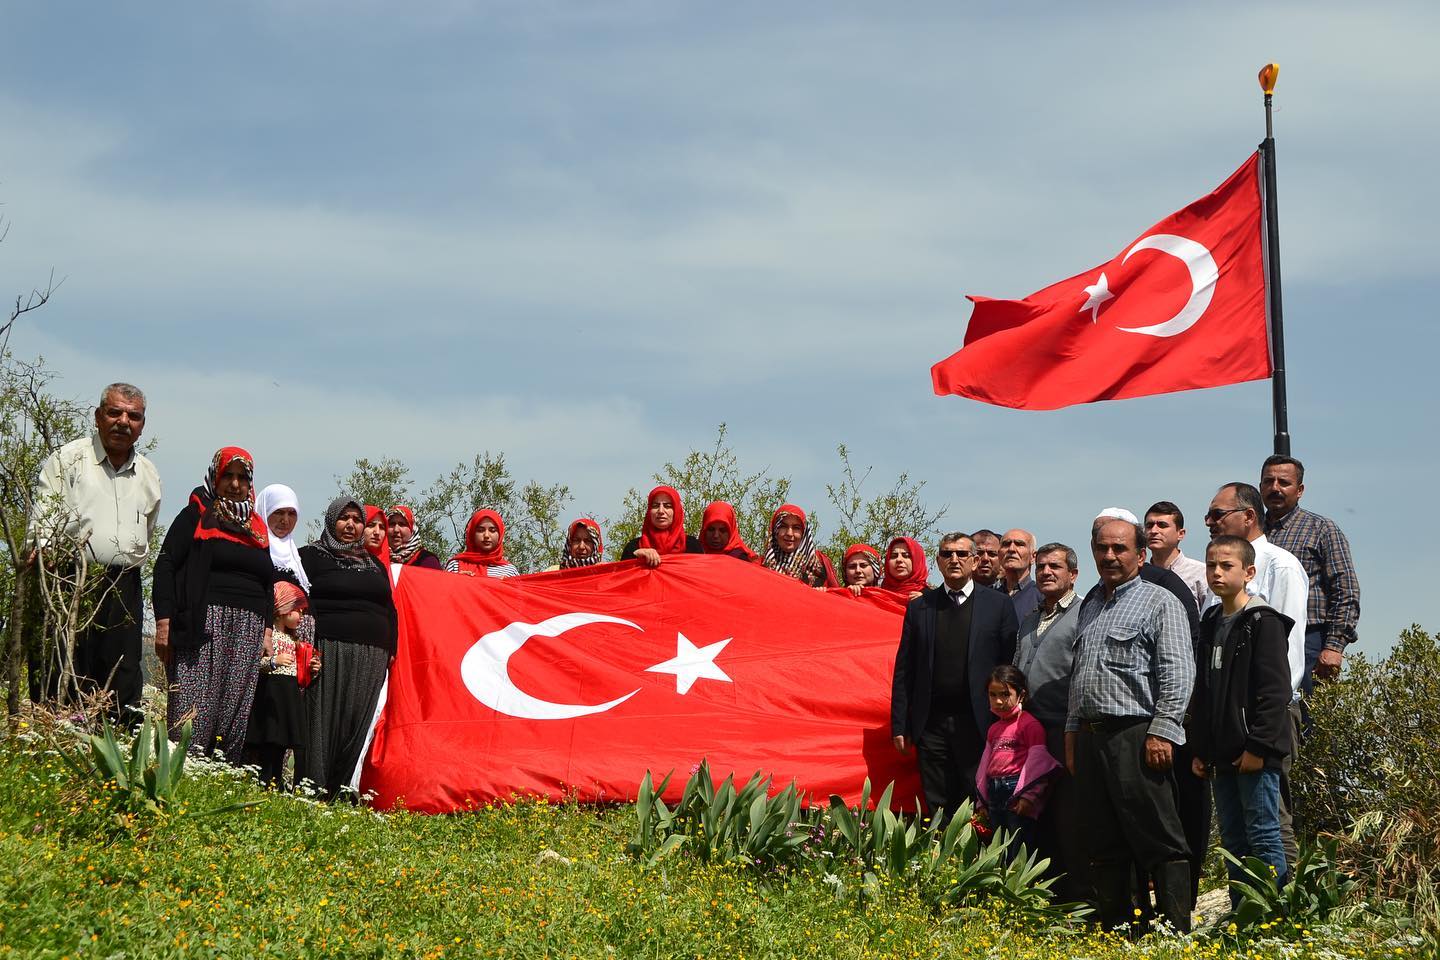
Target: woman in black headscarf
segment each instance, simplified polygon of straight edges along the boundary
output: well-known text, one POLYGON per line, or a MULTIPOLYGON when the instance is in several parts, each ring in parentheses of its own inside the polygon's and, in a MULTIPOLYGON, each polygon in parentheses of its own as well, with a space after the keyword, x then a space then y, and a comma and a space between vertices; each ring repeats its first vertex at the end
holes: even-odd
POLYGON ((311 585, 310 609, 315 619, 316 647, 325 668, 306 692, 310 725, 309 748, 304 752, 301 777, 309 780, 328 798, 333 798, 350 780, 358 765, 397 641, 397 618, 388 570, 365 548, 365 508, 354 498, 344 494, 330 503, 319 540, 300 549, 300 556, 311 585))

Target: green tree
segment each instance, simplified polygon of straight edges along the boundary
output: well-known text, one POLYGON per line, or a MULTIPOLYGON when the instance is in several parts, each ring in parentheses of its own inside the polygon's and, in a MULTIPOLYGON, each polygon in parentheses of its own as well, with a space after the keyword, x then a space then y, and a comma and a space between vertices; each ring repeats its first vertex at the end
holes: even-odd
POLYGON ((911 535, 925 543, 939 534, 939 522, 947 513, 948 505, 931 512, 923 500, 924 481, 911 481, 907 472, 900 473, 889 489, 871 498, 865 498, 862 488, 872 475, 874 468, 868 465, 857 477, 847 446, 842 443, 836 448, 841 464, 841 479, 837 484, 826 484, 827 495, 838 516, 838 522, 824 548, 838 561, 850 544, 865 543, 882 550, 894 536, 911 535))
POLYGON ((564 533, 559 516, 571 498, 569 488, 562 484, 546 485, 533 480, 518 485, 506 465, 504 454, 485 451, 436 478, 417 498, 413 497, 409 467, 390 456, 374 461, 359 459, 348 476, 335 478, 340 489, 365 503, 386 508, 401 503, 412 507, 416 515, 416 533, 427 548, 445 560, 462 549, 467 522, 477 508, 495 509, 506 522, 505 554, 524 573, 545 569, 556 562, 564 533))
POLYGON ((507 520, 507 555, 510 551, 516 490, 516 485, 508 470, 503 453, 494 455, 486 451, 476 455, 470 463, 459 462, 452 470, 438 478, 424 491, 418 509, 423 510, 424 518, 417 517, 417 523, 434 526, 433 550, 445 559, 462 549, 466 525, 474 511, 481 508, 495 509, 507 520))
MULTIPOLYGON (((685 511, 686 532, 698 535, 704 507, 712 501, 726 501, 734 506, 742 536, 755 552, 763 552, 771 513, 789 497, 791 482, 788 477, 772 477, 767 466, 751 473, 741 470, 738 456, 727 443, 728 427, 721 422, 713 446, 705 450, 692 449, 679 463, 667 462, 653 477, 655 483, 673 486, 681 496, 685 511)), ((625 496, 620 516, 606 528, 613 557, 618 558, 626 542, 640 534, 648 491, 631 488, 625 496)))
POLYGON ((461 462, 431 485, 422 498, 422 509, 442 530, 440 542, 453 554, 462 548, 465 528, 475 509, 486 508, 496 510, 506 522, 505 552, 507 557, 522 573, 536 572, 552 565, 557 561, 563 534, 559 517, 572 495, 564 484, 545 485, 533 480, 519 485, 511 475, 503 453, 495 454, 486 451, 476 455, 469 464, 461 462))
MULTIPOLYGON (((416 535, 434 552, 445 557, 449 557, 446 529, 440 517, 426 507, 425 499, 416 502, 412 496, 412 487, 409 468, 396 458, 383 457, 373 462, 366 458, 358 459, 348 476, 335 478, 339 492, 353 496, 363 505, 372 505, 386 510, 397 505, 409 505, 416 514, 416 535)), ((312 532, 317 533, 324 518, 318 517, 311 520, 312 532)))
MULTIPOLYGON (((58 660, 62 689, 66 689, 74 635, 83 628, 87 608, 94 606, 93 590, 85 590, 86 571, 79 545, 62 535, 61 512, 35 509, 34 487, 42 462, 61 445, 87 432, 89 408, 80 403, 55 396, 49 389, 55 375, 41 357, 32 361, 16 357, 10 349, 10 336, 18 319, 46 304, 57 287, 53 280, 48 286, 17 297, 0 328, 0 527, 5 561, 0 567, 0 617, 3 621, 7 710, 12 716, 18 711, 26 650, 37 664, 58 660), (39 564, 30 564, 31 517, 47 513, 55 518, 52 530, 46 531, 47 555, 39 564)), ((7 229, 0 222, 0 242, 7 229)))

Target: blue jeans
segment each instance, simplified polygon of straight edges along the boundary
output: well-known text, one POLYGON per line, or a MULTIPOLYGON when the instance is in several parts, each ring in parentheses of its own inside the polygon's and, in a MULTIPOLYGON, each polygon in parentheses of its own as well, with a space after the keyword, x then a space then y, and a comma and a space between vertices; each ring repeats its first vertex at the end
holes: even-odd
POLYGON ((1003 830, 1010 834, 1018 836, 1007 851, 1007 859, 1012 859, 1018 852, 1019 845, 1023 843, 1031 854, 1036 850, 1036 830, 1037 822, 1034 818, 1022 816, 1009 809, 1019 780, 1018 776, 988 778, 987 786, 988 799, 987 810, 990 824, 997 832, 1003 830))
MULTIPOLYGON (((1215 807, 1223 845, 1231 854, 1240 859, 1250 856, 1256 857, 1275 869, 1277 880, 1284 880, 1289 870, 1282 845, 1279 820, 1280 770, 1266 767, 1255 773, 1245 774, 1221 771, 1213 778, 1215 807)), ((1239 878, 1239 870, 1227 861, 1227 870, 1232 880, 1239 878)), ((1232 905, 1237 901, 1236 895, 1232 892, 1232 905)))

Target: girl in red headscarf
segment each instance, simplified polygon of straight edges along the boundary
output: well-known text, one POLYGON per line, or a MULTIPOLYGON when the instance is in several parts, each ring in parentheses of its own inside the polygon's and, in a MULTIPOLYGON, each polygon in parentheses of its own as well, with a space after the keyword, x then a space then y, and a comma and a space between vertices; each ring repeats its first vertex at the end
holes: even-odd
POLYGON ((920 595, 928 586, 928 566, 924 549, 914 537, 900 536, 892 539, 886 548, 885 561, 885 574, 881 584, 883 588, 912 599, 920 595))
POLYGON ((269 553, 269 534, 264 519, 253 510, 253 457, 241 447, 224 447, 215 453, 202 486, 197 487, 171 525, 156 561, 152 584, 152 600, 156 621, 155 651, 167 668, 170 691, 167 700, 167 719, 173 736, 187 717, 192 717, 192 751, 208 756, 219 750, 228 761, 240 765, 259 671, 262 648, 269 643, 276 572, 269 553))
POLYGON ((499 513, 486 507, 474 512, 467 525, 465 535, 466 549, 452 557, 446 565, 446 570, 473 576, 481 575, 496 578, 507 578, 519 575, 518 569, 505 558, 504 551, 505 523, 499 513))
POLYGON ((747 547, 741 536, 734 508, 729 502, 717 501, 707 505, 702 516, 701 533, 700 539, 705 553, 727 555, 749 562, 759 563, 761 558, 747 547))
POLYGON ((386 512, 387 530, 391 562, 403 565, 443 570, 445 565, 436 555, 424 547, 416 529, 414 512, 409 506, 394 505, 386 512))
POLYGON ((301 692, 321 666, 320 659, 314 655, 314 646, 303 639, 301 627, 307 614, 308 598, 300 587, 286 580, 277 580, 274 586, 274 616, 270 644, 261 660, 260 675, 247 733, 247 761, 259 768, 259 779, 265 787, 289 790, 283 779, 286 751, 302 752, 309 739, 308 712, 301 692))
POLYGON ((764 561, 766 567, 783 575, 794 578, 813 587, 831 587, 840 586, 832 565, 826 554, 815 548, 805 512, 794 504, 784 504, 773 513, 764 561))
POLYGON ((842 560, 842 574, 845 586, 858 597, 864 587, 878 587, 884 575, 884 565, 879 552, 867 544, 854 544, 847 549, 842 560))
POLYGON ((640 559, 649 567, 658 567, 664 555, 683 553, 703 553, 703 548, 698 538, 685 534, 683 505, 679 493, 672 486, 660 485, 651 490, 647 498, 647 506, 640 536, 627 543, 621 555, 621 560, 640 559))

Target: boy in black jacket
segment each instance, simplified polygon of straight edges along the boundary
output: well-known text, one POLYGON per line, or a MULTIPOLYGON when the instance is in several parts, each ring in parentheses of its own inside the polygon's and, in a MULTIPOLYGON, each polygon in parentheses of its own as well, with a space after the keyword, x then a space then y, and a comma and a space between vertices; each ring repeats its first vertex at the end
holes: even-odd
MULTIPOLYGON (((1192 704, 1193 769, 1197 776, 1212 778, 1215 804, 1224 847, 1237 858, 1255 856, 1271 866, 1283 884, 1289 873, 1280 837, 1279 804, 1281 762, 1290 752, 1288 709, 1291 695, 1287 642, 1291 621, 1258 598, 1249 598, 1244 587, 1255 575, 1255 548, 1242 537, 1221 535, 1213 539, 1206 552, 1207 582, 1222 603, 1209 609, 1202 620, 1196 686, 1192 704)), ((1228 866, 1233 880, 1237 871, 1232 865, 1228 866)))

